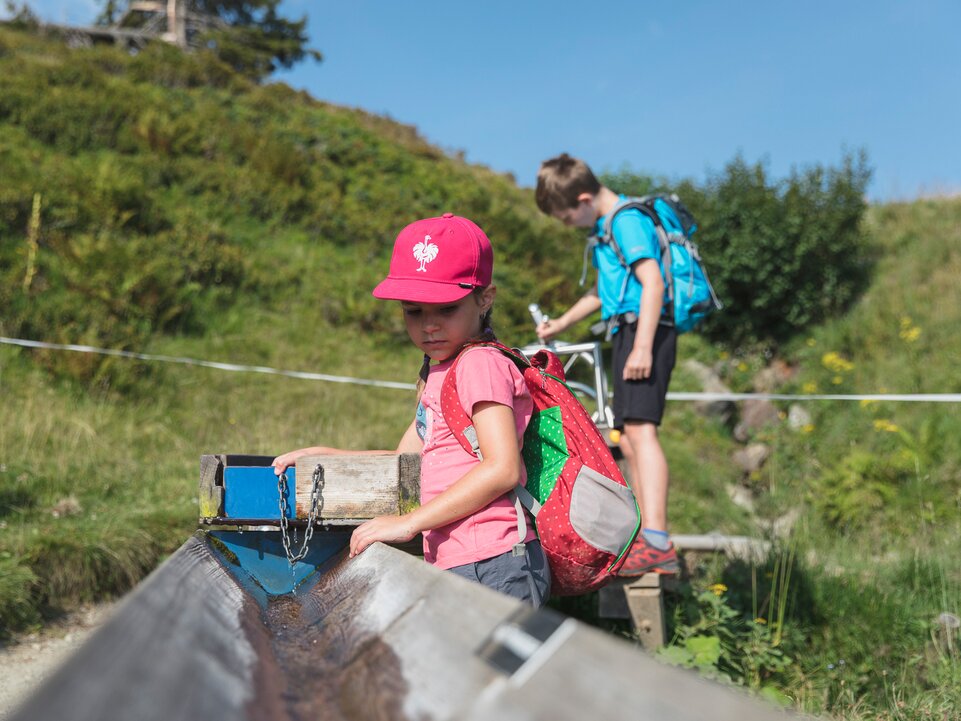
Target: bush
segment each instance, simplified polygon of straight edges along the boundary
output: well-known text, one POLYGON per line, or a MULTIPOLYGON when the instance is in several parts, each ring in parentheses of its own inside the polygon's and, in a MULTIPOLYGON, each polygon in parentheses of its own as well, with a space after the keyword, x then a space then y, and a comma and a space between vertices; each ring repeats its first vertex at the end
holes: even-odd
POLYGON ((698 220, 697 240, 713 283, 726 308, 712 316, 702 328, 711 339, 730 346, 754 342, 782 343, 805 329, 845 309, 865 289, 871 260, 861 225, 866 208, 864 193, 870 174, 864 153, 844 158, 840 168, 815 167, 792 173, 785 181, 771 181, 763 164, 750 165, 739 157, 701 188, 688 180, 671 186, 665 181, 623 171, 602 177, 603 182, 619 192, 634 194, 675 190, 698 220))
MULTIPOLYGON (((79 343, 123 349, 141 350, 153 333, 196 333, 206 328, 211 319, 210 311, 222 305, 243 282, 245 265, 239 250, 228 245, 223 234, 199 221, 183 218, 174 228, 151 236, 126 233, 123 228, 106 228, 97 233, 76 233, 68 237, 54 233, 45 238, 38 255, 36 273, 29 285, 20 282, 24 270, 20 262, 12 265, 4 278, 9 330, 25 337, 64 343, 79 343)), ((69 354, 38 354, 48 368, 87 382, 99 377, 107 362, 102 356, 69 354)))

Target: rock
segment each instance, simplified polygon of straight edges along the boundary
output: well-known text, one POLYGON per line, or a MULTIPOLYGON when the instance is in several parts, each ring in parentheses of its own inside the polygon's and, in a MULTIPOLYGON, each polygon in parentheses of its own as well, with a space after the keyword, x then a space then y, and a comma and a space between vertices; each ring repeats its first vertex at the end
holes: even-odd
POLYGON ((773 393, 781 387, 792 378, 796 374, 797 370, 784 361, 776 358, 772 363, 758 373, 754 378, 752 382, 755 392, 762 393, 773 393))
POLYGON ((788 426, 793 430, 801 430, 812 423, 812 419, 810 414, 802 405, 794 403, 790 406, 787 419, 788 426))
MULTIPOLYGON (((685 369, 697 378, 704 392, 713 393, 731 393, 730 389, 725 385, 718 374, 711 368, 693 359, 688 359, 683 364, 685 369)), ((700 415, 711 418, 715 418, 725 423, 732 417, 736 409, 734 402, 729 400, 705 400, 694 402, 694 410, 700 415)))
POLYGON ((769 447, 762 443, 752 443, 747 446, 737 451, 733 455, 733 460, 745 473, 749 475, 760 470, 763 465, 770 455, 771 451, 769 447))
POLYGON ((774 425, 780 420, 777 408, 770 401, 762 399, 749 399, 742 402, 741 419, 734 429, 734 437, 741 442, 747 442, 751 436, 752 432, 769 425, 774 425))
POLYGON ((780 539, 786 539, 790 537, 795 525, 801 516, 801 508, 794 508, 778 518, 773 520, 770 525, 770 531, 773 536, 780 539))
POLYGON ((731 501, 737 506, 753 514, 755 509, 755 503, 754 496, 750 489, 740 484, 728 485, 726 490, 731 501))

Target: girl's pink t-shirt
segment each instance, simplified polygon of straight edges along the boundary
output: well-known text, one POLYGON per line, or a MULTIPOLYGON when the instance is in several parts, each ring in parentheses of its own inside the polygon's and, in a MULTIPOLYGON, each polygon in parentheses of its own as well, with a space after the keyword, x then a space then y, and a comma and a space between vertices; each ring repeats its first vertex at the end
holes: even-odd
MULTIPOLYGON (((505 494, 471 515, 452 523, 424 533, 424 560, 444 569, 490 558, 510 550, 518 541, 517 515, 512 501, 505 494)), ((416 429, 424 444, 422 453, 420 489, 421 503, 426 503, 457 481, 481 461, 463 449, 442 415, 440 393, 452 360, 431 367, 424 391, 417 409, 416 429)), ((496 349, 480 347, 468 350, 459 361, 457 373, 457 390, 464 409, 470 414, 475 404, 487 401, 512 407, 519 447, 533 411, 533 402, 521 373, 511 360, 496 349)), ((537 538, 529 521, 526 542, 537 538)), ((526 482, 526 473, 522 465, 522 481, 526 482)))

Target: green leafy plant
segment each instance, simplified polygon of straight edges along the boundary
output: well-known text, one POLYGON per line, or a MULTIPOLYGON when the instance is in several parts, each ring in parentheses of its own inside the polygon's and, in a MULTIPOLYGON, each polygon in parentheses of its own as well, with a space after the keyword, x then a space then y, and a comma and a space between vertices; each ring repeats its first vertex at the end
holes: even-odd
MULTIPOLYGON (((770 622, 759 616, 750 617, 732 605, 728 596, 728 585, 715 583, 700 591, 693 591, 675 611, 675 636, 671 643, 658 651, 658 656, 669 663, 695 669, 707 677, 750 688, 774 699, 784 700, 784 695, 772 680, 791 666, 795 661, 783 648, 785 613, 790 570, 780 572, 778 581, 772 586, 777 614, 776 621, 770 622)), ((755 608, 758 602, 754 595, 755 608)))

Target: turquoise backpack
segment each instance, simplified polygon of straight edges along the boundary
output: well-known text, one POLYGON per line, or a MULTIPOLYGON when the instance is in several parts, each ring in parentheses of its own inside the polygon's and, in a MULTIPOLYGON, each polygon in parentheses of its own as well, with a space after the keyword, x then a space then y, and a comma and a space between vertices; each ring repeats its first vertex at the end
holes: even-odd
MULTIPOLYGON (((623 267, 629 268, 620 248, 613 238, 612 226, 615 216, 623 210, 636 209, 651 219, 656 229, 661 253, 661 268, 665 280, 667 299, 661 323, 674 326, 679 334, 689 331, 713 311, 723 308, 709 280, 696 244, 691 237, 698 228, 694 218, 676 195, 657 194, 621 200, 606 218, 601 234, 588 237, 588 250, 598 243, 609 244, 623 267)), ((621 291, 622 300, 627 288, 628 274, 621 291)))

